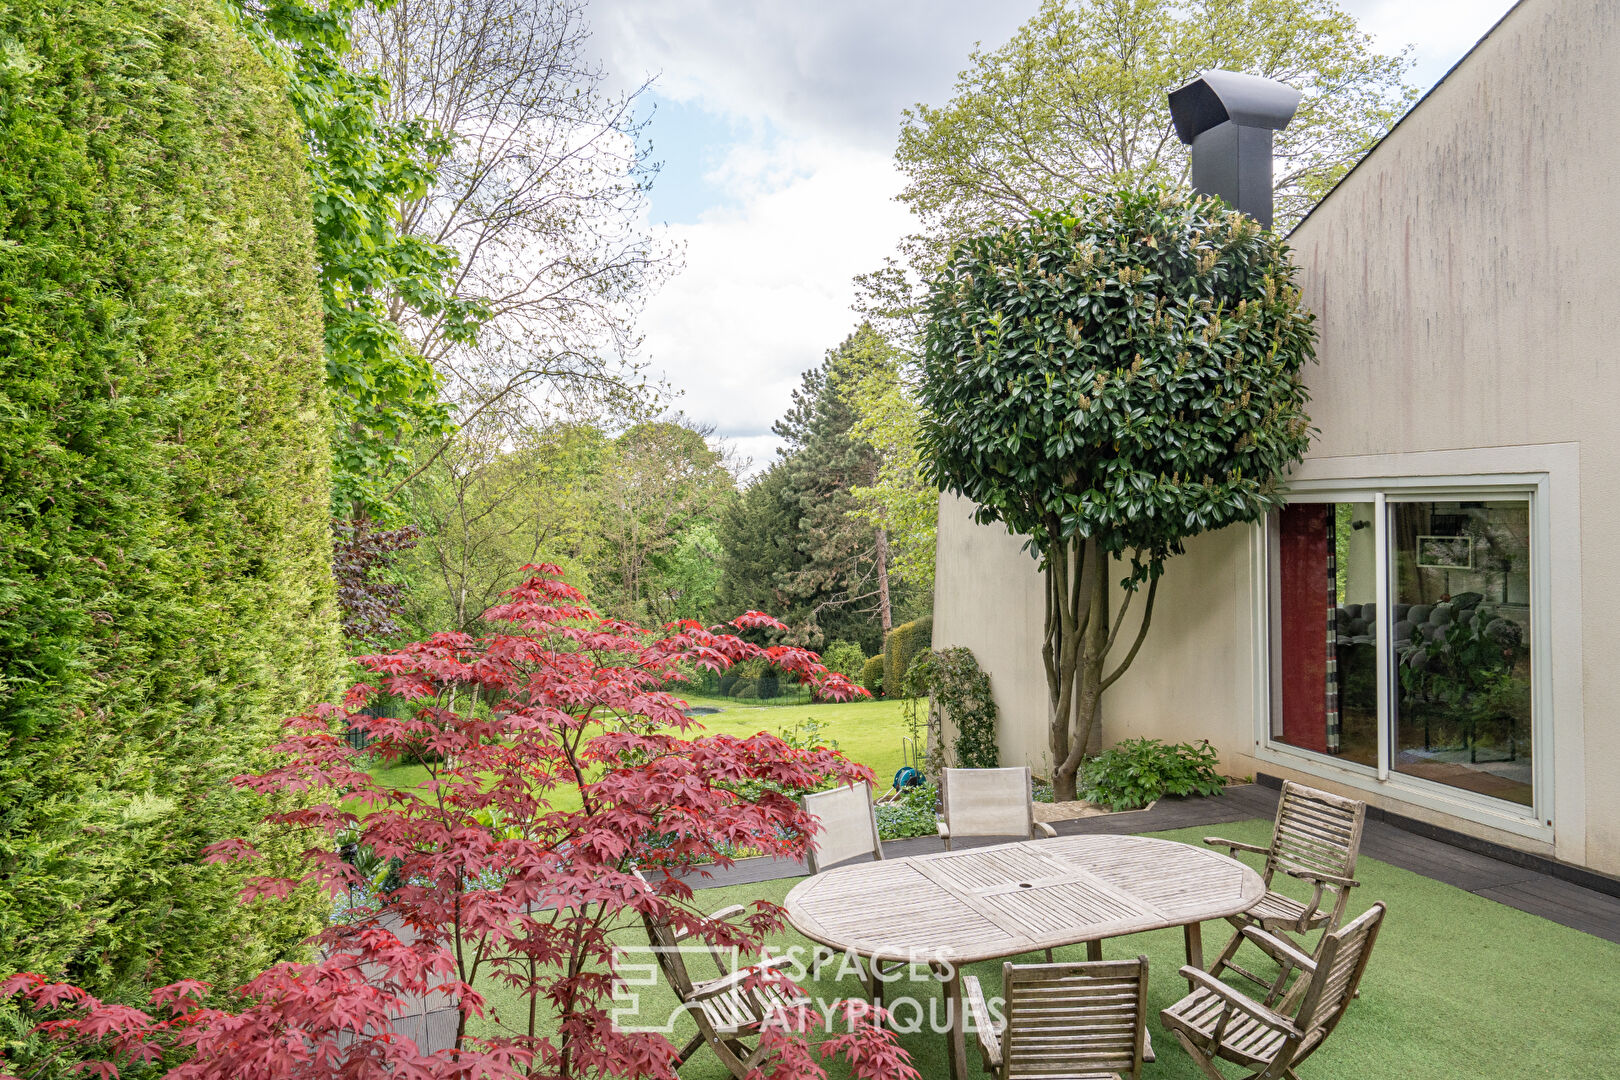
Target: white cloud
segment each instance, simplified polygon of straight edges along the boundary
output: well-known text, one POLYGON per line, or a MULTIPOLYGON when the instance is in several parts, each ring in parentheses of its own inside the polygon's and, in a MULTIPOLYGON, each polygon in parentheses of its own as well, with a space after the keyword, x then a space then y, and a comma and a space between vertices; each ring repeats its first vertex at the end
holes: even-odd
POLYGON ((1037 0, 818 0, 618 0, 591 9, 609 69, 626 79, 657 73, 659 94, 684 102, 698 100, 710 109, 804 134, 829 135, 874 151, 890 152, 897 134, 900 109, 920 101, 942 103, 976 41, 999 44, 1038 9, 1037 0))
POLYGON ((685 390, 678 407, 734 441, 758 471, 771 463, 777 442, 769 427, 786 409, 802 371, 815 365, 854 328, 852 276, 878 266, 909 226, 906 210, 892 200, 901 183, 887 155, 804 140, 781 145, 773 152, 743 146, 723 167, 742 196, 737 208, 709 211, 695 224, 669 226, 670 237, 686 245, 686 268, 650 301, 639 324, 646 335, 646 358, 672 385, 685 390))
POLYGON ((1380 49, 1391 53, 1411 44, 1416 65, 1413 74, 1414 82, 1425 91, 1449 70, 1513 5, 1512 0, 1402 0, 1340 0, 1345 10, 1356 16, 1362 28, 1371 35, 1380 49))

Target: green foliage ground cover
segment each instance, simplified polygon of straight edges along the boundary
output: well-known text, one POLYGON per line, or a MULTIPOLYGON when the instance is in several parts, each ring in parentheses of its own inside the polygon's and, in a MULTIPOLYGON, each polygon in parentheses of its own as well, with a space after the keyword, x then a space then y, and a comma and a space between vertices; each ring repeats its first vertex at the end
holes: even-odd
MULTIPOLYGON (((1323 1080, 1400 1077, 1404 1080, 1522 1080, 1527 1077, 1608 1078, 1620 1056, 1620 1030, 1611 1021, 1620 1006, 1620 946, 1383 863, 1363 858, 1351 912, 1358 913, 1380 899, 1390 910, 1358 999, 1327 1043, 1301 1070, 1301 1076, 1323 1080)), ((1107 957, 1150 957, 1149 1024, 1159 1059, 1143 1071, 1155 1080, 1197 1080, 1201 1075, 1159 1023, 1158 1012, 1186 992, 1174 975, 1184 961, 1181 931, 1172 928, 1106 943, 1107 957)), ((799 878, 703 891, 699 903, 708 910, 765 899, 779 903, 799 878)), ((943 1037, 923 1031, 901 1037, 923 1077, 947 1076, 943 1037)), ((636 1016, 668 1019, 675 1003, 661 984, 634 988, 640 999, 636 1016)), ((680 1072, 684 1080, 720 1080, 728 1075, 712 1054, 702 1051, 680 1072)), ((819 981, 805 983, 814 996, 860 995, 855 978, 837 981, 834 963, 819 981)), ((1254 843, 1269 839, 1270 822, 1250 821, 1218 826, 1221 835, 1254 843)), ((499 985, 480 986, 497 1011, 522 1018, 527 1005, 499 985)), ((1000 992, 1000 961, 971 966, 991 997, 1000 992)), ((767 945, 777 955, 809 943, 790 930, 767 945)), ((1215 921, 1204 927, 1206 951, 1224 944, 1227 924, 1215 921)), ((1158 834, 1193 844, 1212 829, 1201 827, 1158 834)), ((925 1008, 939 995, 933 984, 918 983, 913 991, 925 1008)), ((669 1036, 680 1046, 695 1030, 681 1017, 669 1036)), ((1058 949, 1058 960, 1083 960, 1083 947, 1058 949)), ((970 1053, 970 1075, 981 1075, 977 1054, 970 1053)), ((829 1072, 835 1079, 847 1074, 835 1065, 829 1072)), ((1016 960, 1039 963, 1038 953, 1016 960)))
POLYGON ((1207 741, 1200 744, 1167 744, 1159 740, 1142 738, 1122 741, 1083 763, 1080 776, 1082 797, 1117 812, 1142 807, 1165 795, 1180 797, 1217 795, 1226 783, 1218 770, 1218 757, 1207 741))
POLYGON ((213 3, 167 5, 151 0, 68 0, 49 4, 0 2, 0 541, 0 974, 24 969, 67 978, 115 1000, 181 976, 234 986, 286 954, 311 930, 315 904, 242 906, 237 871, 200 864, 200 848, 225 837, 259 837, 264 801, 235 790, 228 778, 257 768, 282 719, 332 690, 339 655, 327 525, 329 425, 305 150, 284 87, 213 3))

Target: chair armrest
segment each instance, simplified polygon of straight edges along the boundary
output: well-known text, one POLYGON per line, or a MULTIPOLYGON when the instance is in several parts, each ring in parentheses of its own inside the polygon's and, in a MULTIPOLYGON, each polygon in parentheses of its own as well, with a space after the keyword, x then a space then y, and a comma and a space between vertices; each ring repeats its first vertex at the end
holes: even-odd
POLYGON ((1057 835, 1054 828, 1048 823, 1038 821, 1033 823, 1033 830, 1044 838, 1055 838, 1057 835))
POLYGON ((1246 1014, 1255 1020, 1287 1036, 1297 1038, 1302 1037, 1302 1032, 1290 1019, 1251 999, 1197 967, 1186 965, 1181 968, 1179 974, 1185 979, 1219 998, 1228 1006, 1246 1014))
MULTIPOLYGON (((727 992, 761 976, 765 972, 774 970, 793 964, 792 956, 768 957, 756 964, 717 978, 694 984, 693 989, 687 1000, 693 1002, 705 1000, 727 992)), ((778 982, 784 985, 788 982, 784 979, 778 982)))
POLYGON ((1240 932, 1278 962, 1292 965, 1313 974, 1317 966, 1316 962, 1308 955, 1280 937, 1271 934, 1256 926, 1250 925, 1243 927, 1240 932))
MULTIPOLYGON (((742 905, 732 905, 716 911, 706 916, 707 920, 711 922, 727 921, 739 915, 746 913, 747 909, 742 905)), ((671 936, 673 941, 678 944, 685 941, 694 936, 695 931, 691 930, 672 932, 671 936)), ((720 956, 717 952, 715 956, 716 962, 723 973, 726 969, 720 956)))
POLYGON ((979 979, 972 975, 963 977, 963 988, 967 1012, 972 1019, 983 1057, 986 1071, 994 1073, 1000 1068, 1002 1055, 1000 1043, 1000 1033, 992 1022, 979 979))
POLYGON ((1309 882, 1333 885, 1345 888, 1357 887, 1360 883, 1356 879, 1320 872, 1284 868, 1286 874, 1297 879, 1309 882))
POLYGON ((1269 855, 1269 849, 1246 843, 1215 837, 1204 837, 1203 841, 1206 845, 1218 847, 1225 847, 1229 849, 1229 854, 1238 851, 1243 851, 1263 855, 1269 855))
POLYGON ((948 823, 943 819, 937 819, 937 834, 942 838, 948 838, 950 834, 948 823))

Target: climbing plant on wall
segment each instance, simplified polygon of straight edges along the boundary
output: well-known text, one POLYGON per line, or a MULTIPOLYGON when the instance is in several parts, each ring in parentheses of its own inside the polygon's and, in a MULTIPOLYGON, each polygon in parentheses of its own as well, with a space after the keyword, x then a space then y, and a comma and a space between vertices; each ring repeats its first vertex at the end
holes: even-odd
POLYGON ((971 650, 965 647, 952 647, 941 650, 924 652, 913 661, 904 678, 907 714, 914 713, 919 699, 927 699, 928 721, 929 768, 935 776, 944 755, 935 750, 942 744, 947 719, 954 734, 949 757, 956 768, 995 768, 1000 761, 996 735, 999 712, 992 694, 989 677, 978 664, 971 650))

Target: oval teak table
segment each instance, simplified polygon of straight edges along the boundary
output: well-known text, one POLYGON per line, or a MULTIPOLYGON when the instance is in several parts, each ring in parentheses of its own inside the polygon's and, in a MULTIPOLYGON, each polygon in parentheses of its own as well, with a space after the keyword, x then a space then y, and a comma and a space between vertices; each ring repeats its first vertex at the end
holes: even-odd
POLYGON ((1088 835, 1029 841, 845 866, 829 870, 797 884, 783 901, 789 920, 804 936, 823 945, 873 960, 928 963, 943 971, 951 1006, 950 1058, 954 1076, 966 1076, 959 966, 1088 941, 1095 958, 1102 939, 1175 926, 1184 926, 1189 963, 1202 967, 1200 922, 1243 913, 1262 899, 1266 886, 1258 873, 1224 854, 1169 840, 1134 836, 1088 835))

